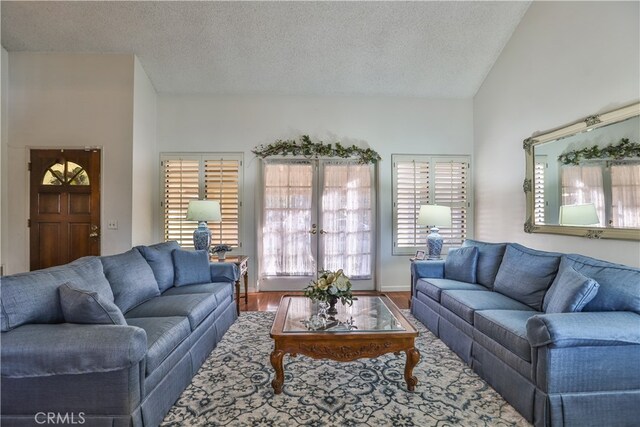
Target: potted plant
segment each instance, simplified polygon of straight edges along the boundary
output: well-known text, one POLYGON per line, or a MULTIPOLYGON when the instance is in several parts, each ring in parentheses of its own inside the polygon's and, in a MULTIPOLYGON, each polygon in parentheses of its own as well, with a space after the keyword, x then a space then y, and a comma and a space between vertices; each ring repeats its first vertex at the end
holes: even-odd
POLYGON ((342 269, 335 272, 328 270, 320 270, 317 280, 311 282, 304 290, 304 295, 315 301, 321 301, 329 304, 329 309, 326 313, 334 315, 337 314, 336 304, 338 299, 344 304, 352 305, 354 299, 351 289, 352 285, 348 277, 344 274, 342 269))
POLYGON ((213 247, 212 246, 211 252, 217 255, 219 261, 223 261, 225 259, 226 253, 227 252, 232 251, 232 247, 228 245, 224 244, 220 244, 213 247))

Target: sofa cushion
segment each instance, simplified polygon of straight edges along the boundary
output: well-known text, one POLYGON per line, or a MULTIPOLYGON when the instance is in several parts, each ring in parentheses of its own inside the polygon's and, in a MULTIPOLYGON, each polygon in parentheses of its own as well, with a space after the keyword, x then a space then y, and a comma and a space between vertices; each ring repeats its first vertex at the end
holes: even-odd
POLYGON ((172 252, 174 265, 175 275, 174 284, 177 286, 207 283, 211 282, 211 276, 209 264, 209 256, 207 250, 192 251, 176 249, 172 252))
POLYGON ((631 311, 640 314, 640 269, 603 261, 580 255, 570 254, 564 255, 569 265, 582 274, 597 281, 599 286, 596 296, 584 307, 583 311, 631 311))
POLYGON ((157 368, 179 345, 183 341, 188 338, 191 332, 189 321, 186 317, 149 317, 145 318, 129 318, 127 319, 130 326, 135 326, 144 329, 147 335, 146 374, 147 376, 157 368))
POLYGON ((554 279, 559 267, 561 254, 534 250, 517 244, 508 244, 494 284, 494 290, 508 296, 541 312, 544 295, 554 279))
POLYGON ((582 310, 586 304, 594 298, 598 291, 599 285, 596 281, 583 275, 572 268, 564 257, 560 264, 559 271, 554 281, 545 296, 543 304, 543 312, 548 313, 577 312, 582 310))
POLYGON ((150 266, 157 281, 160 293, 174 285, 174 266, 173 262, 172 251, 180 248, 179 244, 175 241, 169 241, 167 242, 161 243, 149 246, 137 246, 137 248, 150 266))
POLYGON ((489 243, 477 241, 468 238, 463 244, 463 247, 473 246, 478 248, 477 275, 477 283, 478 283, 490 289, 492 289, 498 271, 506 248, 506 243, 489 243))
POLYGON ((447 279, 438 279, 427 278, 423 279, 419 279, 416 284, 416 290, 426 295, 430 298, 440 303, 441 295, 442 290, 486 290, 486 288, 480 285, 471 283, 447 279))
POLYGON ((469 247, 458 248, 449 250, 445 263, 445 279, 448 279, 471 283, 476 283, 476 278, 478 254, 478 247, 469 246, 469 247))
POLYGON ((477 330, 498 343, 525 361, 531 362, 531 348, 528 341, 526 326, 528 319, 539 313, 535 311, 503 310, 483 310, 481 311, 476 311, 474 317, 474 326, 477 330))
POLYGON ((535 311, 528 306, 499 293, 490 291, 466 290, 444 290, 441 295, 441 305, 449 310, 464 320, 468 323, 473 325, 474 317, 475 310, 508 310, 535 311))
POLYGON ((79 289, 74 285, 70 283, 65 283, 58 288, 61 307, 65 321, 66 323, 89 324, 102 324, 125 325, 127 324, 121 311, 114 303, 103 298, 96 292, 79 289))
POLYGON ((219 282, 215 283, 188 285, 177 287, 172 287, 162 294, 165 296, 174 295, 197 294, 201 293, 210 294, 214 294, 216 298, 217 304, 219 306, 228 298, 234 299, 233 298, 234 285, 228 282, 219 282))
POLYGON ((107 301, 113 301, 114 297, 110 286, 103 272, 103 267, 98 257, 84 257, 65 265, 2 277, 0 281, 1 329, 4 332, 24 324, 37 323, 41 324, 60 323, 64 322, 64 318, 60 304, 58 287, 66 282, 71 281, 84 290, 96 292, 107 301))
POLYGON ((151 268, 137 249, 134 248, 124 253, 110 256, 101 257, 102 262, 105 274, 113 290, 115 304, 125 313, 142 303, 160 294, 157 282, 151 268))
POLYGON ((128 312, 125 316, 126 319, 144 317, 171 317, 178 316, 187 317, 191 326, 191 330, 195 330, 204 319, 216 309, 217 305, 217 301, 214 294, 196 293, 198 294, 170 295, 166 295, 154 298, 142 304, 128 312))

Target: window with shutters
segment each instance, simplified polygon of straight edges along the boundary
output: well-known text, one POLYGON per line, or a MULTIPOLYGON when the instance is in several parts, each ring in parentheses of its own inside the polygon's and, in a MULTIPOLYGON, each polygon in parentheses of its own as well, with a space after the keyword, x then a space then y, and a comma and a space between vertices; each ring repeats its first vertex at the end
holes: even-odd
POLYGON ((466 238, 470 236, 470 230, 473 224, 472 215, 473 210, 471 192, 470 159, 469 156, 392 155, 393 179, 393 255, 415 254, 416 249, 424 250, 429 229, 416 223, 421 204, 437 204, 451 207, 452 217, 452 228, 440 228, 439 232, 443 237, 445 247, 456 247, 461 245, 466 238))
POLYGON ((226 154, 204 153, 183 155, 166 153, 161 155, 161 162, 163 177, 162 213, 163 217, 163 233, 165 241, 176 240, 184 247, 193 247, 193 232, 197 226, 197 222, 185 220, 189 201, 200 199, 216 200, 220 202, 222 218, 221 222, 207 223, 212 233, 212 244, 227 244, 233 247, 241 247, 240 225, 241 213, 241 191, 243 183, 243 154, 226 154))
POLYGON ((534 173, 534 218, 535 224, 545 224, 545 213, 547 204, 545 198, 545 176, 547 165, 546 156, 535 156, 534 173))

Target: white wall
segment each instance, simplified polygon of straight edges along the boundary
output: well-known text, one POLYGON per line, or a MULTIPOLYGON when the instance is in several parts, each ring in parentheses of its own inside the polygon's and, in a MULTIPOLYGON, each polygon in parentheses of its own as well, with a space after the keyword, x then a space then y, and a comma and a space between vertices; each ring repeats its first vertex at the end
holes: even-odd
POLYGON ((640 27, 638 2, 533 2, 474 99, 476 238, 491 241, 515 241, 534 248, 564 252, 573 252, 634 266, 640 266, 640 246, 639 242, 608 240, 592 240, 576 237, 524 233, 525 199, 522 187, 525 170, 523 140, 537 131, 544 131, 570 123, 589 115, 603 112, 635 102, 640 98, 640 27))
MULTIPOLYGON (((431 100, 412 98, 232 96, 225 97, 177 96, 160 95, 158 99, 158 151, 163 152, 218 152, 245 152, 245 182, 243 202, 243 214, 244 253, 250 256, 252 261, 250 283, 255 283, 256 228, 255 187, 259 165, 250 150, 260 144, 267 144, 279 139, 294 138, 305 133, 328 142, 339 140, 343 142, 364 141, 384 158, 379 165, 379 210, 377 214, 381 227, 379 242, 380 252, 378 281, 383 290, 405 290, 409 288, 410 277, 408 256, 392 256, 392 190, 391 153, 447 154, 472 154, 472 100, 431 100)), ((158 228, 156 240, 162 236, 158 228)))
POLYGON ((132 178, 132 230, 131 240, 133 245, 148 244, 154 243, 154 237, 158 212, 157 208, 159 201, 156 197, 157 192, 150 191, 159 187, 158 178, 158 153, 156 147, 156 92, 144 69, 136 56, 134 66, 133 124, 132 165, 133 169, 132 178))
POLYGON ((8 115, 8 175, 12 181, 7 194, 2 196, 3 204, 11 201, 7 217, 2 217, 9 231, 2 235, 3 242, 10 242, 10 249, 5 257, 8 273, 28 270, 28 179, 27 165, 30 148, 59 148, 102 147, 102 233, 101 246, 102 254, 114 254, 131 248, 133 95, 134 55, 46 54, 10 52, 8 94, 10 101, 8 115), (118 230, 106 230, 107 220, 118 220, 118 230))
POLYGON ((8 241, 3 237, 7 235, 8 225, 6 219, 8 216, 8 172, 7 152, 8 130, 7 120, 8 80, 8 52, 2 47, 0 53, 0 199, 2 202, 0 204, 0 265, 5 266, 5 257, 7 253, 8 245, 8 241))

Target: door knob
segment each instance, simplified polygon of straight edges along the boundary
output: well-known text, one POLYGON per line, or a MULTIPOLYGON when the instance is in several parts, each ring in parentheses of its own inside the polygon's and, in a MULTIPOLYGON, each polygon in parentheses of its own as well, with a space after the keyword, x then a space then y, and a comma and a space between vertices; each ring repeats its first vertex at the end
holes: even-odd
POLYGON ((98 226, 94 225, 91 226, 91 231, 89 235, 90 238, 97 238, 99 237, 99 233, 98 230, 99 230, 98 226))
POLYGON ((323 229, 322 229, 318 232, 322 235, 322 234, 326 234, 328 232, 323 229))

